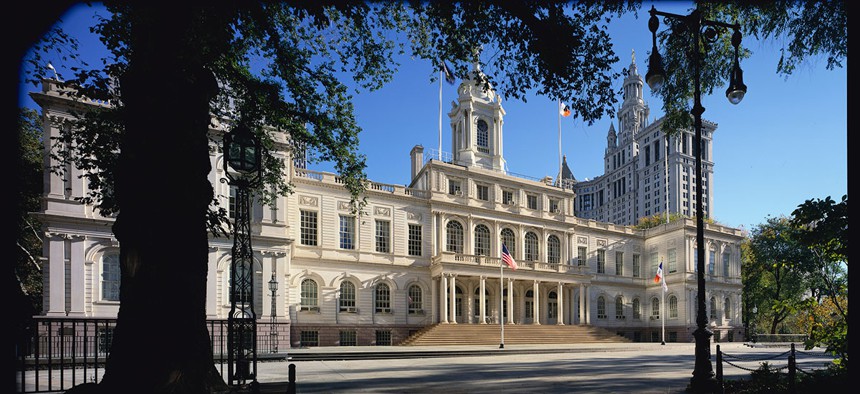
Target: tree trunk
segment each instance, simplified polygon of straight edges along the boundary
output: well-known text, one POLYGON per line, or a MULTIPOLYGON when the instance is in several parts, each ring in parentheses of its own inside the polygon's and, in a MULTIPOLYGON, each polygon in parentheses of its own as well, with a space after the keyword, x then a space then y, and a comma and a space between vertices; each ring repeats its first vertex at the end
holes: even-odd
POLYGON ((204 67, 190 34, 195 14, 189 6, 163 7, 142 5, 130 11, 131 31, 129 67, 120 81, 125 126, 115 187, 121 210, 113 229, 120 243, 121 274, 120 307, 110 354, 103 379, 95 391, 110 393, 207 393, 229 391, 214 365, 205 312, 208 250, 206 213, 214 191, 207 177, 211 169, 208 146, 209 103, 218 90, 214 78, 204 67))

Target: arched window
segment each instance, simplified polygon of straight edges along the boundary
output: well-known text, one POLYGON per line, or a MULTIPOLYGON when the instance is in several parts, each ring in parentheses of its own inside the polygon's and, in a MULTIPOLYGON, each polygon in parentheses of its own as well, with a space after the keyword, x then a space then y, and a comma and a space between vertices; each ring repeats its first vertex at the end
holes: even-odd
POLYGON ((525 236, 525 261, 537 261, 539 257, 538 238, 536 234, 532 232, 527 232, 525 236))
POLYGON ((502 243, 506 245, 508 250, 513 258, 516 260, 517 259, 516 248, 516 237, 513 231, 507 228, 501 230, 501 237, 502 243))
POLYGON ((102 258, 102 270, 101 274, 102 278, 102 300, 109 301, 119 301, 119 293, 121 277, 120 271, 119 252, 108 252, 102 258))
POLYGON ((304 279, 301 283, 301 310, 316 310, 318 307, 318 287, 316 282, 312 279, 304 279))
POLYGON ((633 314, 633 318, 638 320, 641 319, 641 309, 640 300, 637 298, 633 300, 632 305, 633 314))
POLYGON ((657 298, 652 298, 652 309, 651 313, 652 319, 659 319, 660 317, 660 306, 659 299, 657 298))
POLYGON ((669 297, 669 317, 672 318, 677 318, 678 316, 678 301, 676 296, 673 295, 669 297))
POLYGON ((605 300, 603 296, 599 296, 597 300, 597 309, 598 319, 605 319, 606 317, 606 309, 605 300))
POLYGON ((716 320, 717 316, 716 299, 713 297, 710 298, 709 318, 712 320, 716 320))
POLYGON ((731 314, 731 302, 729 298, 725 298, 724 303, 724 318, 726 319, 730 319, 732 315, 731 314))
POLYGON ((381 283, 376 286, 375 295, 375 308, 376 312, 383 313, 391 313, 390 304, 390 289, 388 285, 384 283, 381 283))
POLYGON ((558 264, 560 261, 560 242, 558 237, 554 235, 550 235, 547 240, 547 247, 548 245, 547 253, 547 259, 548 263, 553 264, 558 264))
POLYGON ((485 256, 489 255, 490 245, 490 232, 487 226, 480 224, 475 227, 474 232, 474 240, 475 244, 474 249, 474 254, 480 256, 485 256))
POLYGON ((724 277, 728 277, 730 273, 731 252, 727 251, 725 251, 722 256, 723 257, 722 261, 723 275, 724 277))
POLYGON ((476 140, 479 153, 480 152, 485 153, 489 153, 488 142, 489 138, 488 137, 488 125, 486 121, 482 119, 477 121, 477 136, 476 140))
POLYGON ((407 295, 408 309, 409 314, 419 314, 423 313, 423 295, 421 287, 413 283, 408 289, 407 295))
POLYGON ((355 285, 351 282, 347 281, 343 281, 340 285, 339 300, 339 310, 342 311, 355 312, 356 300, 356 289, 355 285))
POLYGON ((463 230, 463 226, 457 221, 452 220, 448 222, 446 226, 447 240, 446 247, 447 251, 457 253, 463 253, 463 239, 464 235, 463 230))
POLYGON ((623 304, 623 300, 622 296, 617 296, 615 300, 615 307, 616 319, 624 319, 623 304))

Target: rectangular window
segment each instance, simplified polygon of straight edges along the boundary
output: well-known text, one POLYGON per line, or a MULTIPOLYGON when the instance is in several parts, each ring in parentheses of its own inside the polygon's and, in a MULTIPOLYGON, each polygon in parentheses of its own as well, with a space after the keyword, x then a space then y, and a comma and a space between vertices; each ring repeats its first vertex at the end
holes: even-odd
POLYGON ((555 213, 560 213, 560 207, 559 200, 555 199, 550 199, 549 202, 549 208, 550 212, 555 213))
POLYGON ((655 277, 656 275, 659 262, 658 261, 658 253, 653 251, 650 255, 650 277, 655 277))
POLYGON ((340 340, 339 342, 340 346, 357 346, 357 331, 340 331, 340 340))
POLYGON ((390 253, 390 221, 384 220, 376 220, 376 251, 382 253, 390 253))
POLYGON ((302 245, 315 246, 317 245, 317 212, 313 211, 301 210, 300 219, 300 241, 302 245))
POLYGON ((237 200, 237 194, 238 188, 235 186, 230 186, 229 189, 228 212, 228 216, 231 220, 236 218, 237 206, 236 204, 237 200))
POLYGON ((597 273, 605 273, 605 250, 601 250, 603 249, 597 251, 597 273))
POLYGON ((538 200, 536 195, 527 195, 527 206, 529 209, 536 210, 538 209, 538 200))
POLYGON ((616 253, 615 265, 616 275, 621 276, 623 275, 623 252, 616 252, 616 253))
POLYGON ((300 331, 300 346, 303 347, 319 346, 319 335, 318 331, 312 330, 314 331, 300 331))
POLYGON ((677 272, 677 255, 676 250, 677 249, 673 248, 667 251, 668 268, 668 272, 671 273, 677 272))
POLYGON ((391 331, 387 330, 376 330, 376 346, 392 346, 392 338, 391 331))
POLYGON ((451 196, 452 195, 462 196, 462 192, 461 185, 460 181, 450 180, 448 182, 449 189, 448 192, 451 196))
POLYGON ((713 275, 714 275, 715 271, 715 262, 716 258, 714 249, 709 251, 708 260, 708 274, 713 275))
POLYGON ((345 249, 355 249, 354 239, 355 241, 355 218, 351 216, 343 215, 339 215, 340 223, 340 248, 345 249))
POLYGON ((512 205, 514 204, 513 195, 513 191, 503 190, 502 195, 502 203, 506 205, 512 205))
POLYGON ((723 267, 723 274, 724 278, 729 276, 730 260, 730 254, 728 253, 723 253, 723 259, 722 263, 723 267))
POLYGON ((422 226, 418 224, 408 224, 408 254, 411 256, 422 256, 422 226))
POLYGON ((635 254, 631 257, 633 257, 632 268, 633 270, 632 275, 635 279, 641 277, 641 273, 640 256, 639 254, 635 254))
POLYGON ((587 253, 587 248, 582 246, 578 247, 578 255, 577 260, 578 266, 584 266, 586 265, 587 253))
POLYGON ((480 200, 484 201, 488 201, 489 199, 489 187, 485 185, 476 185, 477 198, 480 200))

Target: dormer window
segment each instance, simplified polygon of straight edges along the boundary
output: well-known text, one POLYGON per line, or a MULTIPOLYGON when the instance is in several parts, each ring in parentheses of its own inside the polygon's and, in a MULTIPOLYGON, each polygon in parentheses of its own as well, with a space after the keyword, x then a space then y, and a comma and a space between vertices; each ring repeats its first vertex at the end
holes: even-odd
POLYGON ((476 137, 478 152, 489 154, 489 148, 488 143, 489 139, 488 130, 488 125, 486 121, 480 118, 477 122, 477 139, 476 137))

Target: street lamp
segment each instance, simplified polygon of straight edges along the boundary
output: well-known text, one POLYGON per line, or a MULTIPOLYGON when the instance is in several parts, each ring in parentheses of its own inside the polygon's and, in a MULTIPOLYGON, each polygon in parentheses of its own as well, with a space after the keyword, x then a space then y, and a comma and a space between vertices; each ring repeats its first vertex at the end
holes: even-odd
POLYGON ((278 287, 278 283, 276 277, 276 275, 273 271, 270 281, 268 282, 269 288, 271 292, 271 320, 270 331, 271 353, 278 353, 278 334, 276 318, 276 294, 278 287))
POLYGON ((659 26, 658 15, 682 21, 693 36, 692 62, 694 69, 694 103, 691 113, 694 117, 695 139, 694 147, 695 151, 697 245, 697 328, 693 334, 695 338, 695 366, 689 387, 696 392, 713 392, 718 388, 710 358, 710 338, 713 334, 707 327, 707 320, 705 304, 705 286, 704 271, 705 267, 703 195, 702 182, 702 114, 705 110, 701 103, 700 38, 712 43, 715 41, 719 30, 732 29, 734 32, 730 41, 734 47, 734 63, 726 96, 732 104, 738 104, 743 98, 746 92, 746 86, 743 82, 743 74, 738 61, 738 50, 741 40, 740 25, 730 24, 704 19, 697 8, 688 15, 680 15, 658 11, 652 6, 648 25, 652 35, 652 50, 649 60, 649 69, 646 75, 646 81, 652 90, 660 90, 664 84, 666 76, 662 66, 662 60, 656 46, 656 32, 659 26))
POLYGON ((234 217, 235 221, 233 234, 234 240, 230 270, 230 297, 231 307, 228 319, 228 380, 230 385, 245 385, 249 379, 256 384, 257 360, 256 312, 254 308, 253 271, 253 250, 251 244, 250 217, 251 207, 250 190, 261 179, 261 143, 246 124, 241 122, 229 133, 225 134, 223 141, 224 162, 235 172, 225 171, 228 183, 237 189, 234 217))

